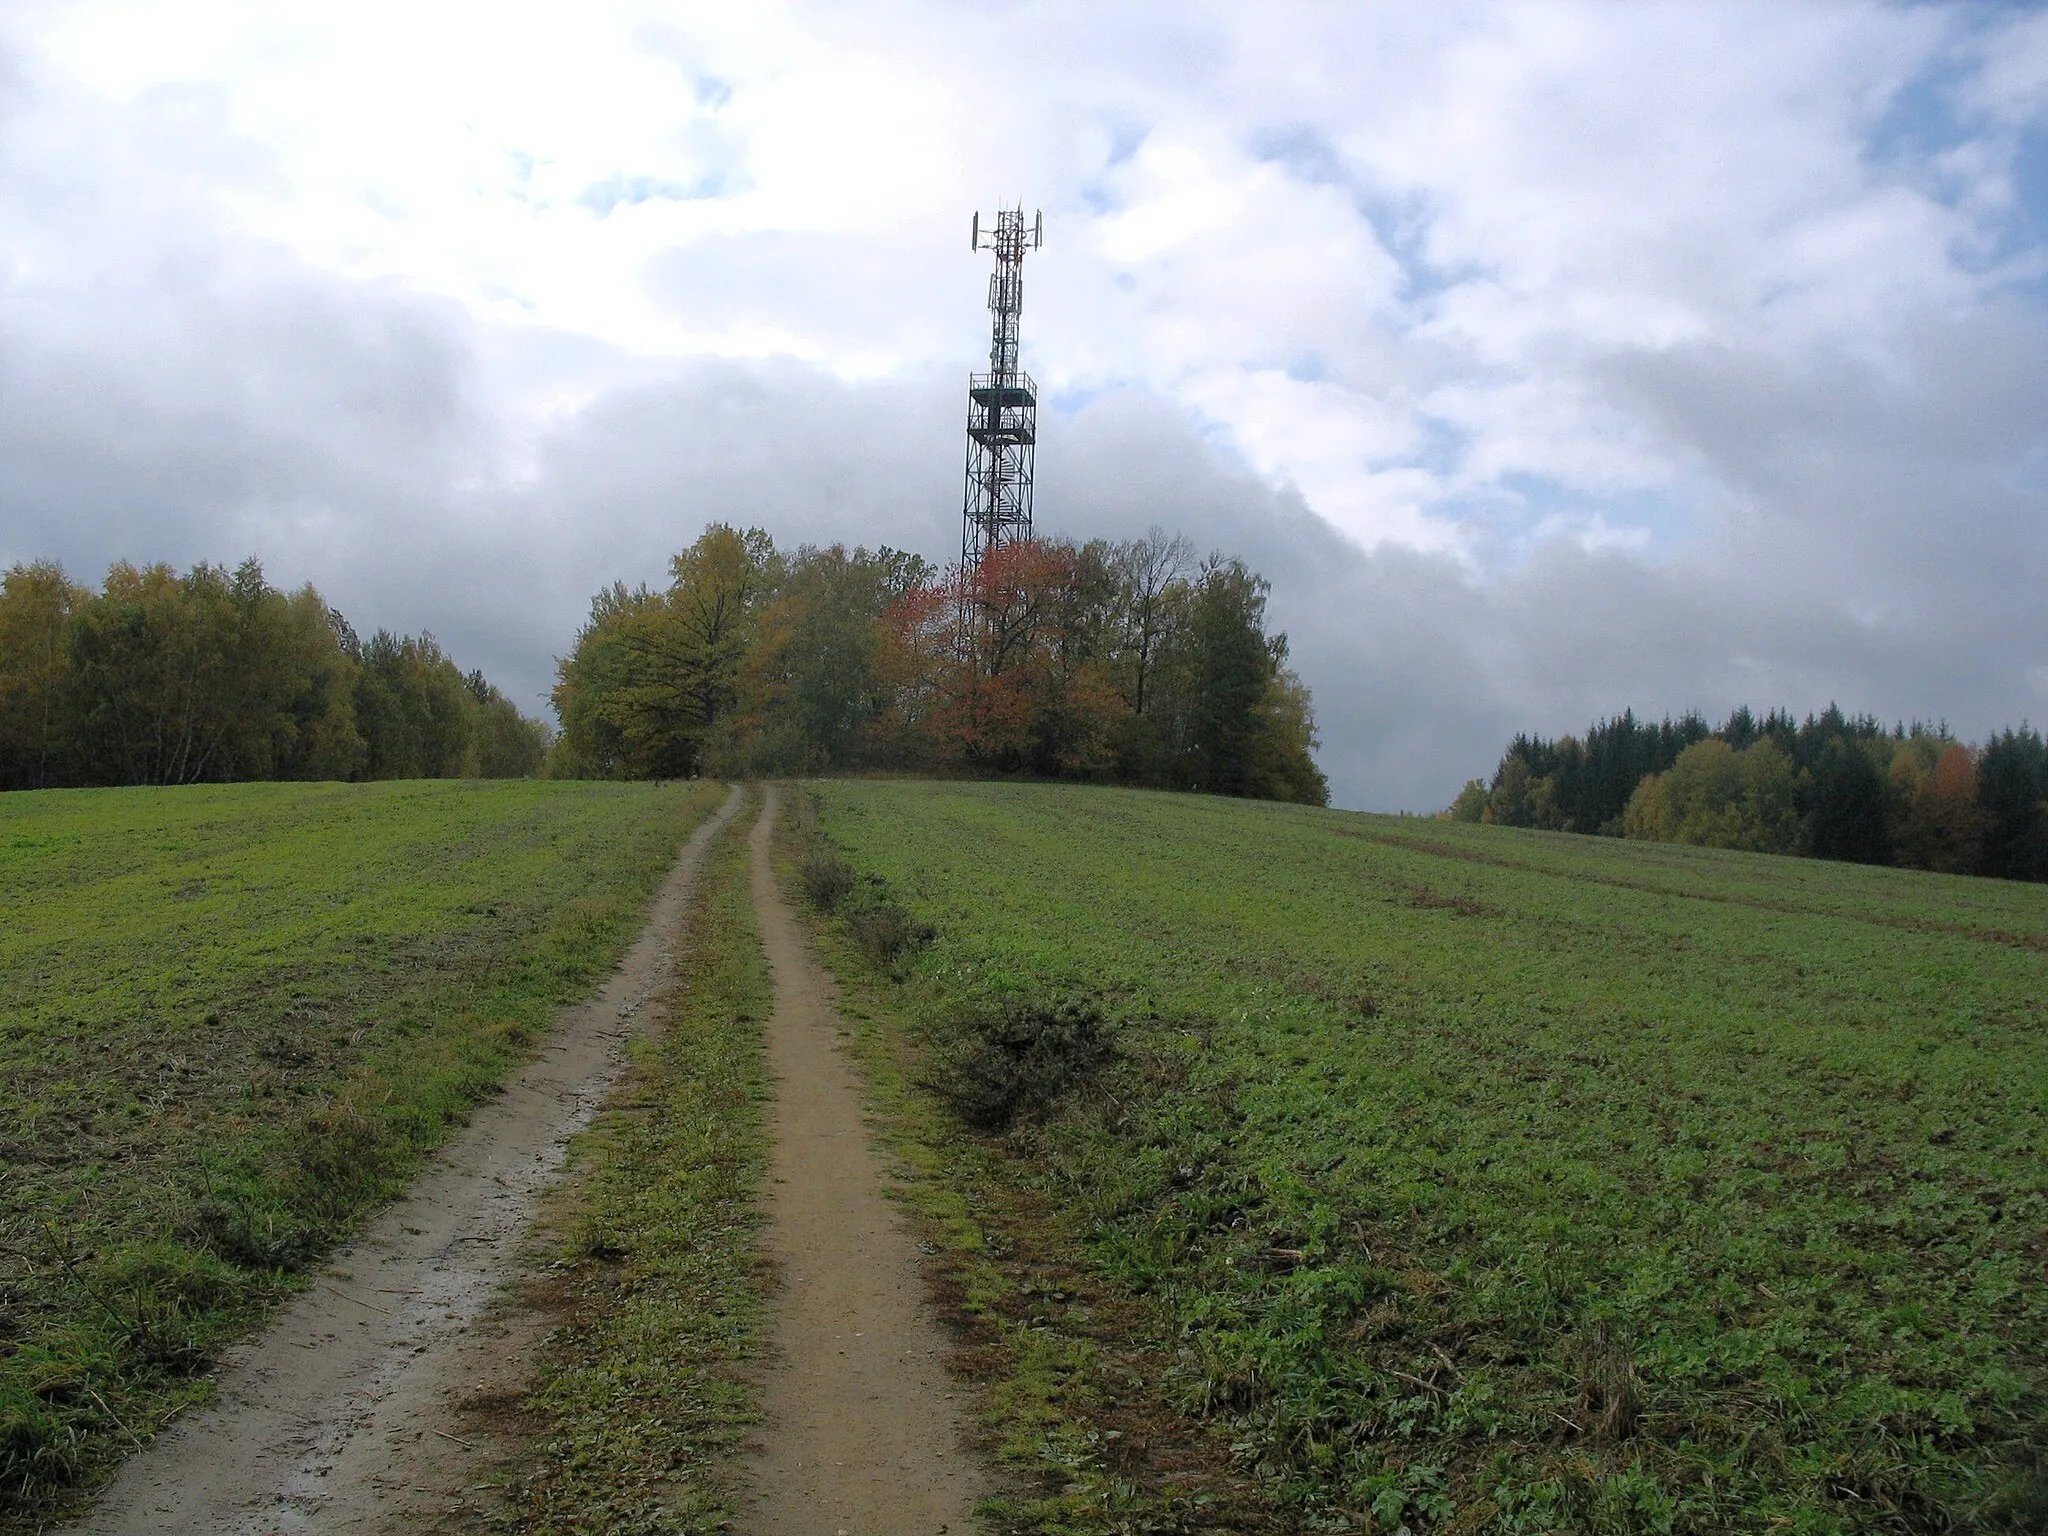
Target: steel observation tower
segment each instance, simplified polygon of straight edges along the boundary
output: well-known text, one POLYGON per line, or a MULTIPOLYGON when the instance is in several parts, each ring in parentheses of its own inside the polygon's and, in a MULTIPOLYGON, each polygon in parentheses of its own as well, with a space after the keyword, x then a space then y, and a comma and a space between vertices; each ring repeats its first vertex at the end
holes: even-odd
POLYGON ((1040 211, 1028 225, 1021 207, 996 213, 993 228, 984 229, 977 211, 972 223, 972 249, 994 251, 997 265, 990 282, 988 303, 993 319, 989 372, 971 374, 963 520, 962 565, 968 572, 978 568, 985 554, 1013 540, 1030 538, 1032 526, 1033 468, 1036 431, 1036 393, 1034 381, 1019 368, 1019 325, 1022 303, 1022 266, 1025 252, 1043 247, 1043 215, 1040 211))

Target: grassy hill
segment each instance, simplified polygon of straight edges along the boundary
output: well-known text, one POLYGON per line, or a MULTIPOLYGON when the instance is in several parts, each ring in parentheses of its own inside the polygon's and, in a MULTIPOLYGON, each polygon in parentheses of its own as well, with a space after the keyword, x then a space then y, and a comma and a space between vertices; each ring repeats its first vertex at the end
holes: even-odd
POLYGON ((812 850, 812 885, 843 914, 828 943, 869 1014, 869 1058, 923 1176, 913 1197, 953 1221, 968 1306, 1000 1325, 1012 1451, 1051 1474, 1040 1529, 1175 1529, 1227 1522, 1194 1477, 1133 1446, 1141 1397, 1205 1431, 1278 1522, 1305 1529, 1863 1532, 2048 1528, 2048 1160, 2048 889, 1989 881, 1200 798, 1042 786, 858 782, 815 785, 818 829, 861 879, 844 899, 812 850), (1075 1279, 1035 1284, 1016 1259, 1027 1250, 1075 1279), (1054 1385, 1025 1380, 1057 1355, 1054 1385))
POLYGON ((718 787, 439 781, 348 786, 267 784, 0 795, 0 1528, 23 1525, 204 1390, 204 1366, 364 1211, 399 1188, 469 1107, 495 1087, 560 1004, 588 992, 637 929, 646 901, 694 824, 724 797, 718 787))

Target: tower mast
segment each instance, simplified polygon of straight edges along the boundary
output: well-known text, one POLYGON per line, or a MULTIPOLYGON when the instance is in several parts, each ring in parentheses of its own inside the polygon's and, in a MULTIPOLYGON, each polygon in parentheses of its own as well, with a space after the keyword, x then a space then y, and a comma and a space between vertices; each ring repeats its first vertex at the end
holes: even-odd
POLYGON ((1035 382, 1019 368, 1019 326, 1022 302, 1021 270, 1025 251, 1042 247, 1043 213, 1027 225, 1021 206, 996 213, 993 229, 984 229, 977 211, 972 224, 973 250, 993 250, 997 266, 990 282, 988 305, 993 317, 989 372, 971 375, 963 520, 962 567, 970 571, 978 568, 985 555, 1004 544, 1031 535, 1036 402, 1035 382))

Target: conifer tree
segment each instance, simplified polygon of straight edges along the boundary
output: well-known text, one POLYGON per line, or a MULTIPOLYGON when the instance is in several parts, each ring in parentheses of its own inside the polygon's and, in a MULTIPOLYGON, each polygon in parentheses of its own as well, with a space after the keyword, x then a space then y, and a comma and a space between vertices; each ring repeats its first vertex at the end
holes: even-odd
POLYGON ((1846 735, 1838 735, 1823 747, 1814 768, 1808 846, 1815 857, 1882 865, 1891 861, 1886 825, 1884 783, 1867 750, 1846 735))

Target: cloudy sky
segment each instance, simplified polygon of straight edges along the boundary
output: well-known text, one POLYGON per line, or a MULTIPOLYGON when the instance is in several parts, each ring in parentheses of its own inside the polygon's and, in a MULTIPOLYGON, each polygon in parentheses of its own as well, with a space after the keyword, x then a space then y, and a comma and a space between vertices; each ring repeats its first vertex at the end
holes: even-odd
POLYGON ((361 628, 429 629, 536 712, 597 586, 648 579, 711 518, 765 524, 778 538, 957 550, 964 374, 986 357, 986 258, 968 251, 969 213, 1017 203, 1046 213, 1047 246, 1027 263, 1023 353, 1044 392, 1037 507, 1042 531, 1123 537, 1159 523, 1261 568, 1315 698, 1338 804, 1434 809, 1520 728, 1558 734, 1610 712, 1827 705, 1946 720, 1967 738, 2048 710, 2048 13, 1990 5, 1586 4, 794 3, 333 3, 0 2, 0 563, 51 556, 92 580, 113 560, 263 560, 275 581, 313 580, 361 628))

